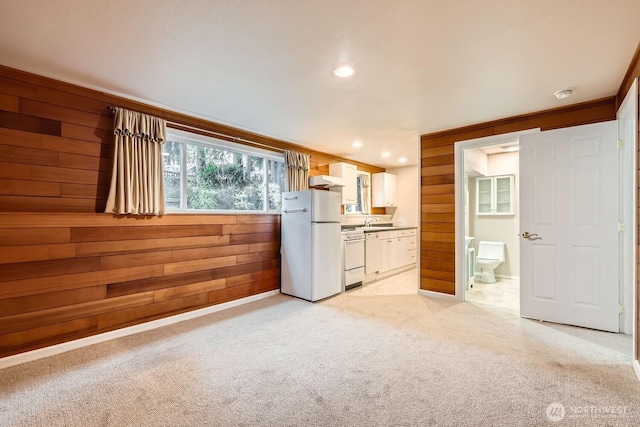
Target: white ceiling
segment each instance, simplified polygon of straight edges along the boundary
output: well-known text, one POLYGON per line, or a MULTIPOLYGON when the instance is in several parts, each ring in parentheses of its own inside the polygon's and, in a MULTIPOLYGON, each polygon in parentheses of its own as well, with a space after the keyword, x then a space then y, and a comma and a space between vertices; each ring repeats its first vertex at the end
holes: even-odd
POLYGON ((514 142, 480 147, 476 149, 488 155, 507 153, 516 146, 519 146, 518 140, 514 142), (510 149, 505 149, 507 147, 510 149))
POLYGON ((0 0, 0 64, 138 99, 360 161, 383 166, 398 166, 398 156, 409 157, 409 164, 419 164, 419 134, 615 95, 640 38, 640 0, 348 0, 124 0, 98 1, 76 0, 0 0), (356 75, 341 81, 332 71, 344 62, 355 66, 356 75), (570 87, 575 91, 570 99, 559 101, 552 96, 555 91, 570 87), (357 150, 350 145, 358 138, 365 145, 357 150), (383 149, 392 153, 388 160, 381 157, 383 149))

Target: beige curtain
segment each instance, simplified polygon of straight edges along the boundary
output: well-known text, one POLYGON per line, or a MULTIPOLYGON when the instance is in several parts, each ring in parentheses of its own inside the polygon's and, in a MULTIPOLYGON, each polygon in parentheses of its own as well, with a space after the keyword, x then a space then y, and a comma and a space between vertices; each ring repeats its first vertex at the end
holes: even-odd
POLYGON ((118 108, 115 112, 114 123, 114 158, 112 180, 105 212, 117 214, 148 215, 161 215, 165 213, 163 179, 162 156, 163 145, 166 139, 166 121, 149 115, 118 108))
POLYGON ((296 152, 288 151, 284 151, 286 174, 286 185, 287 191, 303 191, 309 189, 308 181, 309 177, 310 161, 310 156, 296 152))
POLYGON ((370 180, 368 175, 362 174, 359 175, 361 191, 361 204, 362 214, 370 214, 370 180))

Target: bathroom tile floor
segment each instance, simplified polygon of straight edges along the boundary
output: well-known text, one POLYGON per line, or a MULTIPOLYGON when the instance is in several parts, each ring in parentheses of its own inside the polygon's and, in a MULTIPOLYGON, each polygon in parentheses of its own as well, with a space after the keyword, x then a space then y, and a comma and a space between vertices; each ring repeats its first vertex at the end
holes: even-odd
POLYGON ((472 288, 466 291, 465 300, 469 302, 491 305, 514 310, 519 312, 520 306, 520 288, 518 279, 497 278, 497 282, 489 284, 475 280, 472 288))

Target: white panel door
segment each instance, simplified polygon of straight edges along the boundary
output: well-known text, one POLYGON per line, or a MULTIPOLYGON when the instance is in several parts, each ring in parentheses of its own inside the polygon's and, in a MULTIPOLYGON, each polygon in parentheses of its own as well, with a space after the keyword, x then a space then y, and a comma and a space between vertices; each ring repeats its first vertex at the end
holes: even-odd
POLYGON ((532 233, 532 238, 521 237, 521 316, 615 332, 619 332, 618 229, 617 125, 614 121, 525 135, 520 138, 520 225, 521 233, 532 233))

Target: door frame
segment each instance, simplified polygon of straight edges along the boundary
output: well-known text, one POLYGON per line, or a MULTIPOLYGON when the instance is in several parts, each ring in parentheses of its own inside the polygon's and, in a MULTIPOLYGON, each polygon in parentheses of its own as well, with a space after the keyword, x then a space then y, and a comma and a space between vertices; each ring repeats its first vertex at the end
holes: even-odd
POLYGON ((630 119, 632 140, 626 141, 619 154, 619 161, 620 167, 619 182, 621 194, 620 201, 620 219, 625 225, 626 232, 621 237, 622 250, 620 268, 620 275, 621 279, 620 290, 625 308, 625 313, 629 312, 629 304, 631 309, 631 320, 625 315, 621 320, 621 331, 633 334, 633 361, 638 359, 637 337, 637 322, 638 310, 636 297, 637 293, 637 214, 638 210, 637 191, 637 172, 638 124, 638 78, 635 78, 619 108, 616 115, 618 122, 625 119, 630 119), (631 293, 625 285, 626 280, 632 282, 631 293), (623 263, 624 259, 630 262, 623 263))
POLYGON ((468 149, 501 144, 512 143, 518 140, 521 135, 540 132, 540 128, 536 128, 527 130, 455 142, 454 144, 455 202, 455 299, 459 301, 465 301, 464 282, 467 267, 465 257, 465 240, 464 185, 464 151, 468 149))

